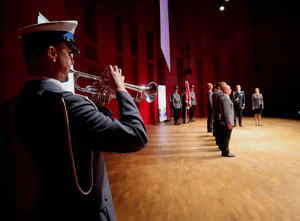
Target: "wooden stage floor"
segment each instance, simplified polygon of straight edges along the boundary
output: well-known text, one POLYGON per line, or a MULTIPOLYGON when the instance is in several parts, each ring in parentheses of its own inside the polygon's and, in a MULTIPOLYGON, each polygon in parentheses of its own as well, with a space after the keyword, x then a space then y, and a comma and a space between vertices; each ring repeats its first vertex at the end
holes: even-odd
POLYGON ((263 119, 263 127, 255 127, 253 118, 245 118, 243 128, 235 128, 232 135, 230 150, 238 157, 234 158, 223 158, 215 145, 211 134, 206 133, 206 119, 198 119, 192 123, 175 126, 170 123, 148 126, 150 141, 146 148, 139 152, 131 154, 105 154, 108 168, 114 203, 119 221, 293 221, 300 221, 300 121, 274 118, 263 119))

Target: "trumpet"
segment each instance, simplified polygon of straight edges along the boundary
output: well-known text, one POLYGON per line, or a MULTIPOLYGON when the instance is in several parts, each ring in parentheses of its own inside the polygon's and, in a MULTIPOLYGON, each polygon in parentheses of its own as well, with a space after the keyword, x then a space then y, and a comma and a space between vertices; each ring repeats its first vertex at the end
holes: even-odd
MULTIPOLYGON (((89 94, 94 98, 96 97, 99 102, 100 99, 100 103, 108 103, 112 98, 116 98, 116 91, 113 86, 113 80, 110 74, 107 69, 103 72, 98 75, 94 75, 72 69, 69 72, 74 74, 74 81, 75 89, 82 92, 89 94), (79 79, 83 78, 87 84, 86 86, 80 86, 79 79)), ((125 88, 138 92, 139 96, 135 98, 137 102, 145 100, 149 103, 153 102, 158 91, 158 84, 152 81, 146 85, 136 85, 128 83, 124 83, 125 88)))

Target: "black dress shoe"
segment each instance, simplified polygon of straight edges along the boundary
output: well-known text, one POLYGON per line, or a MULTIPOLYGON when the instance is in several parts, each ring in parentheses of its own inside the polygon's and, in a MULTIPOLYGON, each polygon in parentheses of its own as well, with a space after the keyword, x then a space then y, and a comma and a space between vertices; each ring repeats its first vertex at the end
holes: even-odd
POLYGON ((236 156, 230 153, 227 154, 222 154, 223 157, 234 157, 236 156))

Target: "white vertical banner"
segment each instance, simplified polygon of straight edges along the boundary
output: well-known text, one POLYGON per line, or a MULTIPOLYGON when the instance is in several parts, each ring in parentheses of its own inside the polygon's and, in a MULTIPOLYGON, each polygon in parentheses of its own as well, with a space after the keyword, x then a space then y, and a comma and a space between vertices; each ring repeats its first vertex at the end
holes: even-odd
POLYGON ((165 59, 169 72, 171 71, 170 44, 169 22, 169 9, 168 0, 160 0, 160 39, 161 49, 165 59))
POLYGON ((159 121, 162 122, 167 120, 166 101, 166 86, 164 85, 159 85, 158 88, 158 107, 159 117, 159 121))

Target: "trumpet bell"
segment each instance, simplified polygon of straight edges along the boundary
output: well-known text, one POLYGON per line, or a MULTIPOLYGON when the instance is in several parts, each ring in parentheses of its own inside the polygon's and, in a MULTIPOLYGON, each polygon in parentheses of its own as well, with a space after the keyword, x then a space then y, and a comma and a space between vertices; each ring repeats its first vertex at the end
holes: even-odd
POLYGON ((144 92, 145 96, 145 100, 149 103, 153 102, 155 98, 157 95, 158 91, 158 87, 157 83, 156 83, 152 81, 153 82, 151 82, 147 85, 147 89, 144 92))

